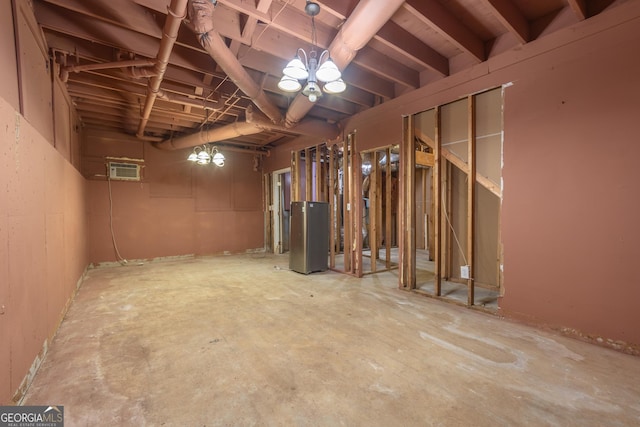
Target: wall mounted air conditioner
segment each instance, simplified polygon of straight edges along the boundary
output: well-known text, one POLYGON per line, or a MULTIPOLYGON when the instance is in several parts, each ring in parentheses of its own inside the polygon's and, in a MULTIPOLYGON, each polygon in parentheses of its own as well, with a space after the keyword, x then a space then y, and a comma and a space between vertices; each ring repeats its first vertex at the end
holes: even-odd
POLYGON ((109 161, 108 166, 109 179, 114 180, 140 181, 140 165, 132 163, 110 162, 109 161))

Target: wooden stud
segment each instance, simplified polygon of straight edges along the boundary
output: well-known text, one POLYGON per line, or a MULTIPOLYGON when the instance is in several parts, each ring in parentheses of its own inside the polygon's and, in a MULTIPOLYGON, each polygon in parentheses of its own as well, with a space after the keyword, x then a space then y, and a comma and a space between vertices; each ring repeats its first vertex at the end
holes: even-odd
POLYGON ((361 156, 357 149, 357 133, 354 129, 352 140, 351 154, 352 158, 351 162, 352 168, 352 191, 351 196, 353 210, 352 211, 354 230, 354 266, 353 271, 356 277, 363 277, 363 271, 362 257, 363 247, 363 236, 362 232, 363 226, 363 214, 362 177, 361 156))
POLYGON ((352 244, 351 234, 352 228, 351 213, 352 207, 350 203, 351 197, 351 181, 350 177, 351 165, 350 166, 351 156, 350 154, 352 137, 350 133, 347 137, 344 147, 343 156, 343 227, 344 265, 344 271, 347 272, 352 273, 352 262, 351 264, 352 244))
POLYGON ((441 295, 441 239, 442 229, 441 231, 442 216, 441 207, 442 209, 441 196, 442 192, 441 173, 441 166, 442 162, 441 153, 441 112, 440 107, 436 107, 435 112, 435 142, 433 147, 434 155, 433 181, 434 185, 434 244, 435 250, 434 259, 434 292, 437 297, 441 295))
POLYGON ((471 178, 476 175, 476 134, 475 111, 475 96, 471 94, 468 98, 468 160, 469 172, 467 182, 467 260, 469 271, 469 279, 467 280, 468 292, 468 296, 467 305, 470 306, 474 305, 475 295, 475 286, 474 282, 475 270, 475 252, 474 248, 475 242, 475 203, 476 199, 475 184, 475 180, 471 178))
POLYGON ((415 162, 414 135, 414 116, 405 116, 403 119, 403 135, 400 158, 401 162, 401 215, 401 251, 400 255, 401 263, 401 272, 400 277, 401 283, 401 287, 408 289, 415 289, 416 285, 416 256, 415 233, 415 162))
POLYGON ((446 216, 443 224, 446 231, 443 236, 444 240, 442 250, 444 253, 444 265, 443 272, 445 280, 449 280, 452 276, 452 268, 453 244, 453 215, 452 211, 453 205, 453 184, 451 163, 445 160, 445 174, 444 178, 445 198, 442 200, 443 204, 444 213, 446 216))
POLYGON ((315 149, 315 166, 316 164, 315 171, 315 195, 314 200, 318 201, 322 201, 322 154, 321 145, 317 145, 315 149))
POLYGON ((391 147, 387 147, 385 154, 386 155, 385 174, 385 246, 385 254, 386 268, 391 269, 391 250, 392 228, 392 181, 391 158, 391 147))
POLYGON ((300 151, 292 151, 291 170, 291 201, 301 201, 300 196, 300 151))
POLYGON ((379 192, 378 188, 380 184, 379 180, 380 170, 378 163, 378 152, 376 150, 370 154, 372 156, 369 187, 369 225, 368 229, 370 253, 371 272, 377 272, 378 247, 378 212, 379 192))
POLYGON ((304 200, 309 201, 313 200, 312 189, 313 177, 312 162, 313 164, 310 147, 304 150, 305 154, 305 189, 304 200))
POLYGON ((336 224, 336 203, 337 195, 335 190, 336 186, 336 175, 334 157, 335 159, 335 146, 328 147, 328 163, 329 167, 328 180, 328 195, 330 228, 329 245, 330 249, 329 262, 329 268, 334 269, 335 267, 336 245, 336 228, 338 228, 338 237, 339 235, 339 224, 336 224))

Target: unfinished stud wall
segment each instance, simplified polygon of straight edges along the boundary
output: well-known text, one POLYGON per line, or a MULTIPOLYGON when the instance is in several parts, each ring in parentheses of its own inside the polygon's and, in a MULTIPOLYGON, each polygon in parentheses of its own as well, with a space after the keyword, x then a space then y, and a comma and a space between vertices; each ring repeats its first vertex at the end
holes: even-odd
MULTIPOLYGON (((504 248, 504 297, 500 300, 501 313, 540 324, 577 330, 586 334, 640 345, 640 311, 638 307, 640 296, 636 267, 638 255, 637 237, 640 233, 640 170, 637 166, 640 149, 638 138, 640 56, 637 52, 640 45, 640 2, 625 2, 592 18, 551 34, 517 49, 503 53, 467 71, 455 74, 353 117, 345 126, 345 133, 357 128, 361 150, 384 145, 402 136, 402 115, 414 114, 496 86, 506 85, 504 103, 504 187, 500 231, 504 248)), ((290 150, 285 144, 280 150, 290 150)))
POLYGON ((13 27, 11 2, 0 2, 0 77, 3 83, 0 87, 0 338, 0 404, 10 404, 18 401, 40 362, 65 312, 87 264, 85 206, 85 181, 69 161, 66 154, 76 149, 74 145, 71 116, 56 117, 55 128, 67 130, 59 136, 63 153, 53 140, 53 103, 69 110, 64 97, 52 99, 48 62, 39 45, 39 33, 30 31, 27 2, 18 2, 21 6, 18 16, 20 41, 16 55, 13 27), (22 61, 22 87, 18 82, 17 57, 22 61), (33 89, 41 85, 48 86, 48 92, 38 93, 33 89), (23 102, 25 114, 20 113, 20 96, 23 102), (28 90, 23 89, 32 81, 37 82, 28 90))

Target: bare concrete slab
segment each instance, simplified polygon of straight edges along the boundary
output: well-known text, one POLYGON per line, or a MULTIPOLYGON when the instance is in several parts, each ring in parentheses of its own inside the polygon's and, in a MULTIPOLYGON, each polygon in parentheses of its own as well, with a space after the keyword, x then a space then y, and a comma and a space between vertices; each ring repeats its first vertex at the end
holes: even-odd
POLYGON ((169 426, 270 425, 327 426, 517 426, 627 426, 640 424, 640 358, 634 357, 453 305, 397 290, 397 271, 371 275, 361 280, 331 272, 302 275, 288 270, 288 257, 256 254, 186 260, 90 270, 23 404, 64 404, 66 426, 128 425, 169 426))

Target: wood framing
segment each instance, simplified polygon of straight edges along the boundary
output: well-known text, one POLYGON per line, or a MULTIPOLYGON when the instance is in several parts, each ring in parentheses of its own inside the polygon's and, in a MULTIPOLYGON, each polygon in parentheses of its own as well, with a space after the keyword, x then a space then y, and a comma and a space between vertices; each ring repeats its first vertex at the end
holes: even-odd
POLYGON ((442 269, 441 265, 442 259, 441 255, 442 221, 442 210, 441 196, 442 192, 441 171, 442 160, 441 155, 441 107, 435 107, 435 141, 433 141, 434 162, 433 173, 434 190, 433 194, 434 204, 434 246, 435 250, 434 259, 434 293, 437 297, 441 295, 441 281, 442 269))
POLYGON ((415 129, 413 116, 405 116, 403 119, 403 138, 400 147, 400 154, 401 196, 400 203, 401 207, 400 224, 400 256, 401 260, 400 265, 400 282, 399 287, 407 289, 415 289, 416 285, 416 274, 415 213, 415 178, 416 158, 414 146, 414 141, 415 129))
MULTIPOLYGON (((469 173, 467 163, 465 162, 446 148, 441 148, 441 156, 448 161, 467 174, 469 173)), ((476 174, 476 181, 497 196, 501 198, 501 191, 500 186, 492 181, 488 178, 477 173, 476 174)), ((429 147, 434 148, 435 142, 430 137, 420 130, 416 128, 416 137, 427 144, 429 147)))
POLYGON ((468 98, 468 163, 467 196, 467 252, 466 256, 468 265, 469 277, 467 280, 468 293, 467 291, 467 305, 472 306, 475 300, 475 285, 474 281, 475 273, 475 205, 476 201, 475 180, 470 178, 476 176, 476 144, 475 103, 475 96, 471 95, 468 98))
POLYGON ((352 133, 351 151, 350 151, 352 170, 352 191, 351 195, 353 226, 354 226, 353 235, 353 262, 354 260, 353 272, 356 277, 363 277, 363 271, 362 255, 363 247, 363 209, 362 176, 361 157, 357 149, 357 133, 354 129, 352 133))
POLYGON ((351 260, 353 247, 351 238, 352 232, 351 197, 351 159, 352 135, 349 134, 344 144, 343 151, 343 164, 342 168, 343 184, 343 212, 342 216, 343 222, 343 244, 344 248, 343 252, 344 260, 344 272, 353 273, 352 264, 351 260))
POLYGON ((429 153, 421 151, 417 151, 415 152, 416 160, 416 166, 432 167, 434 164, 434 157, 433 153, 429 153))
POLYGON ((391 147, 387 147, 385 154, 386 158, 385 169, 385 249, 386 263, 385 265, 387 269, 391 269, 391 250, 392 228, 392 181, 391 158, 391 147))
POLYGON ((305 155, 305 160, 304 158, 305 166, 305 188, 304 201, 310 201, 314 200, 312 192, 313 184, 313 161, 310 148, 306 148, 304 151, 305 155))
POLYGON ((300 196, 300 151, 292 151, 291 168, 291 201, 301 201, 300 196))
POLYGON ((339 200, 339 192, 337 188, 337 172, 335 159, 336 155, 336 149, 334 144, 330 147, 328 147, 328 181, 329 181, 328 192, 330 227, 329 246, 330 250, 329 259, 329 269, 335 269, 336 246, 339 246, 339 223, 336 218, 337 206, 337 200, 339 200))

